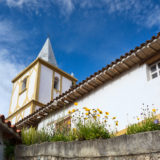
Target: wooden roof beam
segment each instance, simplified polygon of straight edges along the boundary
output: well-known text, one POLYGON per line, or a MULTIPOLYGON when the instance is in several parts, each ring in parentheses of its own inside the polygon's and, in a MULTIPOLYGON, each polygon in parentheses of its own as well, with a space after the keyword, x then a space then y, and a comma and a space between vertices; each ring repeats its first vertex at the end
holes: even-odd
POLYGON ((114 64, 112 67, 112 70, 118 74, 121 74, 121 72, 116 69, 114 64))
POLYGON ((81 87, 78 88, 78 90, 80 90, 85 93, 88 93, 90 91, 88 90, 81 86, 81 87))
POLYGON ((92 85, 93 84, 86 83, 85 86, 90 89, 94 89, 96 87, 92 85))
POLYGON ((93 88, 87 88, 89 87, 85 85, 88 83, 84 83, 86 84, 80 86, 80 89, 86 90, 88 92, 93 88))
POLYGON ((87 93, 81 89, 80 88, 80 87, 75 90, 80 94, 81 94, 82 97, 83 95, 83 94, 87 93))
POLYGON ((94 80, 100 84, 98 85, 102 85, 103 83, 103 82, 99 77, 98 79, 98 75, 97 78, 96 76, 94 80))
POLYGON ((81 97, 83 95, 81 94, 76 90, 75 92, 74 90, 74 94, 79 97, 81 97))
POLYGON ((106 80, 111 79, 105 74, 105 70, 104 72, 102 72, 100 76, 104 78, 106 80))
POLYGON ((106 75, 110 78, 108 79, 113 79, 112 75, 109 73, 108 72, 106 69, 105 74, 106 75))
POLYGON ((102 74, 102 73, 98 76, 96 77, 104 83, 106 80, 106 79, 102 74))
POLYGON ((73 99, 72 99, 67 96, 65 96, 64 99, 65 99, 71 103, 73 102, 73 99))

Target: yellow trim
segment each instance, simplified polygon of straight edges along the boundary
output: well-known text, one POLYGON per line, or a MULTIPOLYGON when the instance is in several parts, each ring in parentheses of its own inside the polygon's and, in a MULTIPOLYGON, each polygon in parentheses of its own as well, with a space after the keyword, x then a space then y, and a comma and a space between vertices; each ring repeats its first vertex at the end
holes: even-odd
POLYGON ((8 117, 11 113, 11 108, 12 102, 13 94, 15 90, 14 83, 12 86, 13 90, 12 88, 12 93, 10 101, 10 105, 8 115, 8 117))
POLYGON ((38 101, 34 100, 32 100, 34 104, 38 106, 42 107, 46 104, 44 104, 38 101))
POLYGON ((39 97, 39 93, 40 81, 41 67, 41 65, 38 61, 37 74, 35 85, 34 91, 35 93, 34 99, 38 101, 39 97))
POLYGON ((33 113, 36 105, 41 107, 45 104, 38 102, 39 96, 40 78, 41 70, 41 65, 43 65, 49 68, 53 71, 52 83, 51 96, 51 100, 53 100, 54 94, 55 92, 60 93, 62 93, 62 78, 65 77, 68 79, 70 79, 74 84, 78 80, 67 73, 53 65, 52 65, 49 63, 40 58, 38 58, 26 68, 20 73, 12 80, 12 83, 14 83, 11 98, 10 104, 9 115, 8 119, 10 119, 10 117, 16 117, 17 120, 17 116, 21 111, 22 113, 22 118, 24 114, 23 111, 27 105, 32 104, 31 109, 31 113, 33 113), (32 96, 29 100, 28 95, 28 93, 30 78, 34 70, 36 73, 36 79, 34 85, 33 98, 32 96), (15 89, 18 84, 19 89, 18 94, 16 105, 15 104, 14 109, 13 114, 11 111, 12 101, 15 90, 15 89), (54 84, 55 72, 59 74, 60 74, 59 90, 54 89, 54 84), (25 92, 26 90, 26 96, 22 106, 19 106, 19 99, 21 94, 25 92), (22 87, 22 83, 25 78, 27 78, 27 82, 26 87, 23 91, 21 91, 22 87), (28 74, 25 76, 26 72, 28 74), (24 78, 23 79, 23 80, 20 79, 24 78), (31 103, 32 102, 34 103, 31 103))
MULTIPOLYGON (((34 100, 32 100, 26 104, 18 110, 12 114, 8 117, 7 116, 7 120, 13 119, 15 117, 20 113, 24 111, 27 107, 33 104, 33 105, 37 105, 41 107, 45 106, 44 105, 44 104, 34 100)), ((33 112, 32 111, 32 113, 33 113, 33 112)))
POLYGON ((31 103, 30 110, 30 114, 34 113, 33 112, 33 100, 31 103))
POLYGON ((71 80, 76 81, 78 80, 72 76, 71 75, 67 73, 55 66, 50 64, 50 63, 47 62, 39 58, 40 63, 44 65, 58 73, 71 80))
POLYGON ((27 88, 23 89, 21 92, 20 90, 19 96, 27 90, 27 88))
POLYGON ((71 75, 67 73, 55 66, 45 61, 40 58, 38 58, 33 62, 26 68, 15 77, 12 81, 13 82, 14 82, 18 79, 23 75, 31 68, 38 62, 39 62, 44 65, 53 70, 61 74, 65 77, 71 80, 76 82, 78 80, 72 76, 71 75))
POLYGON ((116 133, 116 136, 118 136, 126 134, 127 130, 127 128, 126 128, 122 130, 121 130, 116 133))
POLYGON ((53 96, 54 92, 53 94, 54 88, 54 82, 55 76, 55 72, 53 71, 52 79, 52 83, 51 94, 51 100, 53 100, 53 96))
POLYGON ((7 116, 7 120, 10 120, 17 116, 18 114, 22 112, 23 109, 23 111, 33 102, 31 101, 29 102, 18 110, 16 111, 8 117, 7 116))
POLYGON ((20 84, 22 83, 18 82, 19 90, 17 99, 17 103, 15 107, 15 111, 14 109, 15 112, 19 107, 19 94, 21 90, 20 84))
POLYGON ((31 69, 38 61, 38 59, 37 59, 33 62, 27 67, 16 76, 12 81, 12 83, 16 81, 22 76, 26 73, 27 73, 27 71, 31 69))

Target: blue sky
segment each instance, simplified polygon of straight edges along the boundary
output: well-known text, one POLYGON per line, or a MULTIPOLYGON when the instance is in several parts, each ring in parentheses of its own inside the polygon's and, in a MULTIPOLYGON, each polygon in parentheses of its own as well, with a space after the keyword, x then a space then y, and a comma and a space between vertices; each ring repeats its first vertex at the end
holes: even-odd
POLYGON ((60 68, 69 73, 73 72, 76 78, 81 81, 106 65, 115 59, 119 57, 143 42, 160 31, 160 0, 140 0, 142 1, 134 0, 0 0, 0 77, 1 81, 0 88, 0 100, 1 104, 0 109, 0 113, 7 115, 9 106, 12 87, 11 81, 16 75, 33 61, 38 54, 48 35, 49 35, 58 64, 60 68))

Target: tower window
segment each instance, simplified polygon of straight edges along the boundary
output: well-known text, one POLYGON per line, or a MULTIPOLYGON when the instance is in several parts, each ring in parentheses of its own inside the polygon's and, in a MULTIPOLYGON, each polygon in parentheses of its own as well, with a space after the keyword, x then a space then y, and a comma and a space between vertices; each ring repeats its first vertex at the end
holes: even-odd
POLYGON ((27 76, 22 82, 22 86, 21 91, 25 90, 27 85, 27 76))
POLYGON ((58 90, 59 88, 59 81, 58 77, 55 77, 54 84, 54 89, 58 90))
POLYGON ((160 61, 157 62, 150 66, 150 78, 153 79, 158 77, 159 75, 160 77, 160 61))

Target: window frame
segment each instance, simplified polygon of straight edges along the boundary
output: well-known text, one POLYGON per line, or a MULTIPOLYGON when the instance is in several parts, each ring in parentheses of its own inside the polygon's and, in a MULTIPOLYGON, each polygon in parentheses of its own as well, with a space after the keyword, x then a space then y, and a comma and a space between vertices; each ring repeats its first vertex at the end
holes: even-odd
POLYGON ((156 78, 160 77, 160 60, 158 61, 157 61, 154 63, 150 65, 149 66, 149 74, 150 80, 156 79, 156 78), (154 71, 152 71, 152 67, 156 66, 154 67, 156 67, 154 71), (153 76, 156 75, 155 77, 153 76))
POLYGON ((21 94, 27 90, 28 84, 28 76, 24 77, 23 80, 21 80, 20 89, 19 95, 20 94, 21 94), (25 88, 21 88, 23 87, 24 80, 26 80, 25 88))
POLYGON ((59 91, 59 87, 61 87, 59 85, 60 81, 58 77, 55 77, 54 79, 54 83, 53 88, 57 91, 59 91), (58 87, 55 87, 55 83, 57 83, 56 86, 58 87))

